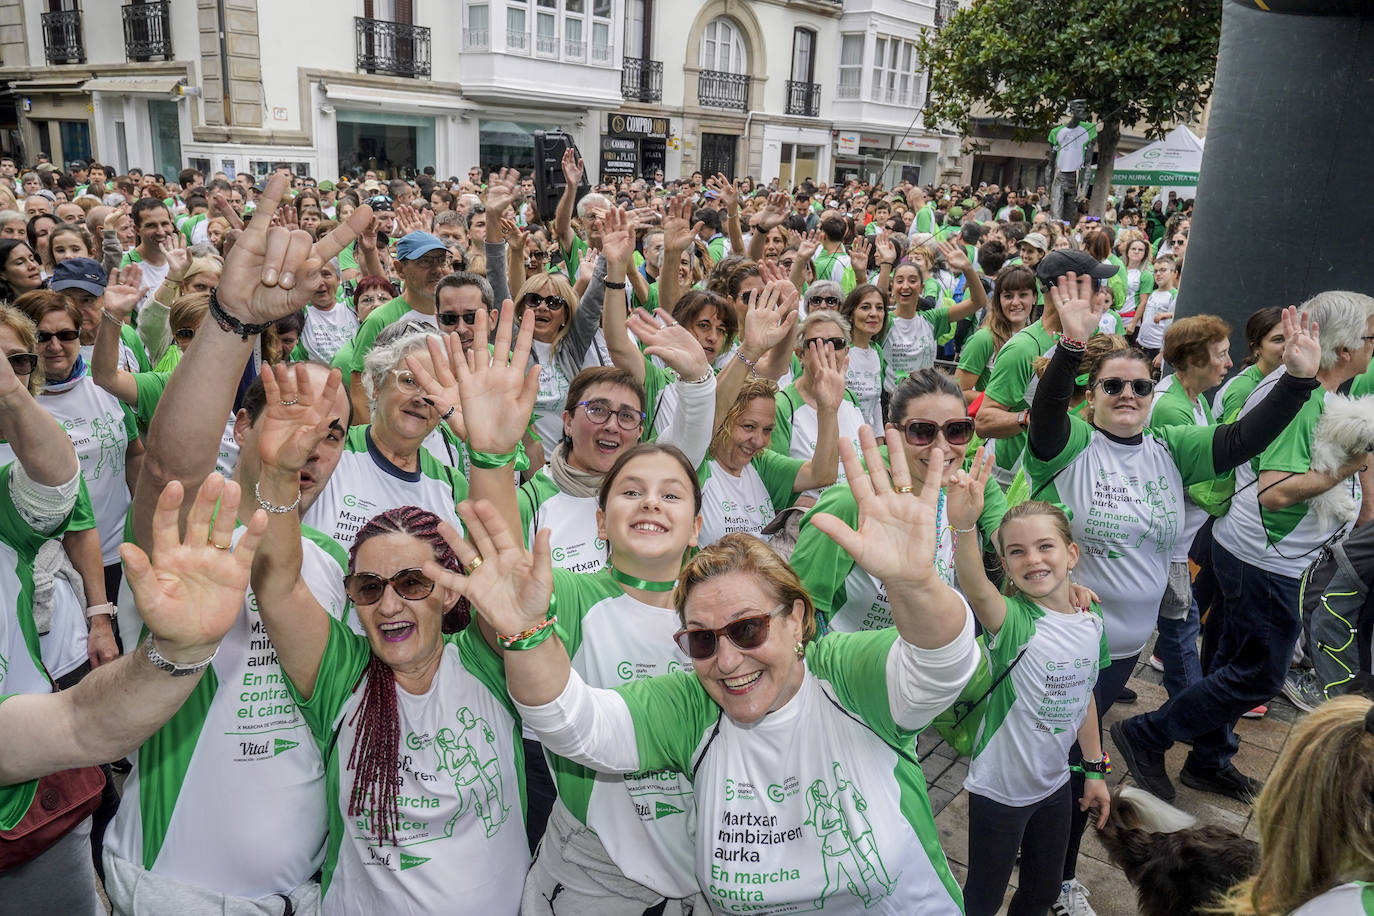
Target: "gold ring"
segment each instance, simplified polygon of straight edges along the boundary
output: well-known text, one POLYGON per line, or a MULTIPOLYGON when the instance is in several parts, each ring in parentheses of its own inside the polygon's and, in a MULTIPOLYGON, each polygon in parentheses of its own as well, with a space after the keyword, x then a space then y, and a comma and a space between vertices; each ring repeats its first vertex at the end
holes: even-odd
POLYGON ((895 488, 896 493, 904 494, 908 494, 913 491, 913 487, 908 485, 895 488))
POLYGON ((468 565, 467 563, 468 573, 470 574, 480 567, 484 563, 483 558, 479 555, 474 558, 468 565))
POLYGON ((211 546, 218 550, 231 550, 232 544, 221 545, 211 541, 211 546))

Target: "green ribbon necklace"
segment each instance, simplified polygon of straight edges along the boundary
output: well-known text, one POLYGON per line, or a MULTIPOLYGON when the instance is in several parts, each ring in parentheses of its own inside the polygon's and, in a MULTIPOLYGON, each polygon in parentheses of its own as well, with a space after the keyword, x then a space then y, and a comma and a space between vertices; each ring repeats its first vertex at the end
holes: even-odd
POLYGON ((609 563, 606 568, 613 579, 624 586, 651 592, 665 592, 670 591, 678 584, 676 579, 659 581, 642 579, 631 576, 619 570, 609 563))

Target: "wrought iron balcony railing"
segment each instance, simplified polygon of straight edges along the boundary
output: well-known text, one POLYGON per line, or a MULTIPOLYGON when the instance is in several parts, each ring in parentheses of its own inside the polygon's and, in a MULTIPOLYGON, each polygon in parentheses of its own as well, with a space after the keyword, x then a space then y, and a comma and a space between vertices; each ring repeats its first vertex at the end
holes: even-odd
POLYGON ((86 57, 82 32, 81 10, 62 10, 43 13, 41 20, 46 59, 49 64, 80 64, 85 62, 86 57))
POLYGON ((623 61, 621 89, 624 99, 648 102, 662 101, 663 64, 659 61, 649 59, 626 57, 623 61))
POLYGON ((355 16, 357 67, 366 72, 405 77, 429 78, 431 74, 431 41, 430 28, 355 16))
POLYGON ((699 71, 698 92, 699 103, 704 107, 718 108, 743 111, 747 110, 750 82, 750 77, 746 74, 738 74, 712 70, 699 71))
POLYGON ((127 59, 131 61, 173 60, 169 0, 156 0, 156 2, 129 4, 122 7, 124 38, 127 59))
POLYGON ((788 115, 800 115, 812 117, 819 117, 820 111, 821 85, 816 83, 788 80, 786 84, 787 97, 785 110, 788 115))

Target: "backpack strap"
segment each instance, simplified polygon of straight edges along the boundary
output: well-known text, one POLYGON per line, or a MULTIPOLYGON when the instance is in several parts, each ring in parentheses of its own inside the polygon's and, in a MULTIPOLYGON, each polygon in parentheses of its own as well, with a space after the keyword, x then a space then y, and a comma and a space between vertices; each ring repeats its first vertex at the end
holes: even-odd
POLYGON ((720 733, 723 711, 718 709, 718 716, 714 726, 705 744, 695 758, 692 765, 690 775, 693 783, 695 784, 697 774, 699 769, 702 764, 707 753, 720 733))

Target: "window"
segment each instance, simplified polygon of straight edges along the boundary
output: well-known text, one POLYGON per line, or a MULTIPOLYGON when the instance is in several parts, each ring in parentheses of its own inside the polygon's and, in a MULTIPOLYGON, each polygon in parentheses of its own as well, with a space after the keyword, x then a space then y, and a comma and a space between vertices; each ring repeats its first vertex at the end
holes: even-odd
POLYGON ((795 28, 794 33, 792 71, 792 81, 809 83, 814 82, 814 49, 816 35, 814 31, 804 28, 795 28))
POLYGON ((585 58, 585 41, 583 35, 585 4, 586 0, 564 0, 564 17, 563 21, 564 35, 564 59, 580 60, 585 58))
POLYGON ((528 17, 526 0, 507 0, 506 9, 506 49, 528 52, 529 48, 528 17))
POLYGON ((646 37, 645 28, 648 15, 648 0, 625 0, 625 17, 624 52, 626 57, 641 59, 649 57, 649 47, 646 37))
POLYGON ((541 56, 556 57, 558 53, 557 22, 557 0, 537 0, 538 8, 536 14, 536 51, 541 56))
POLYGON ((592 0, 592 60, 596 63, 610 63, 612 58, 610 37, 611 33, 611 20, 612 4, 611 0, 592 0))
POLYGON ((913 101, 916 56, 914 43, 894 37, 879 36, 875 42, 873 82, 870 99, 875 102, 906 105, 913 101))
POLYGON ((467 6, 467 24, 463 34, 463 44, 465 49, 486 50, 489 46, 489 8, 487 3, 474 3, 467 6))
POLYGON ((861 88, 864 42, 864 36, 861 32, 842 35, 839 72, 839 82, 836 92, 837 98, 859 98, 861 88))
POLYGON ((742 36, 736 25, 729 18, 717 17, 707 24, 701 42, 699 58, 699 66, 703 69, 738 74, 748 73, 747 57, 742 36))

